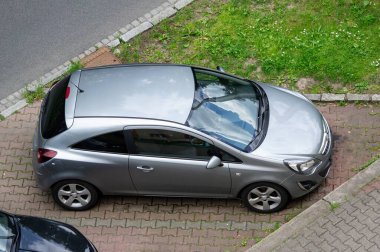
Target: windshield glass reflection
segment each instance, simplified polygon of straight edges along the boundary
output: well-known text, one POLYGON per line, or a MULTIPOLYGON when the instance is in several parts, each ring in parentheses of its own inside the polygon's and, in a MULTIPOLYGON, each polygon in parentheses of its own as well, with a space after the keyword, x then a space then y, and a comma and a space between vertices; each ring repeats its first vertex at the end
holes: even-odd
POLYGON ((202 70, 195 70, 196 83, 196 87, 192 109, 189 118, 187 122, 189 126, 212 136, 240 150, 245 150, 252 140, 256 137, 257 131, 257 121, 259 106, 259 101, 254 88, 250 83, 240 80, 202 70))

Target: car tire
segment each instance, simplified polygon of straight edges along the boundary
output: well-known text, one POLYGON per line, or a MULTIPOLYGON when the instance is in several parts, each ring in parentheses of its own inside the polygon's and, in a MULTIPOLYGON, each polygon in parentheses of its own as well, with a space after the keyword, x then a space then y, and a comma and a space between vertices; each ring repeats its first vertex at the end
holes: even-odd
POLYGON ((241 197, 246 207, 251 210, 260 213, 271 213, 279 211, 283 209, 286 205, 289 199, 289 196, 286 190, 280 186, 273 183, 265 182, 260 182, 251 185, 245 188, 242 192, 241 197))
POLYGON ((93 207, 98 201, 99 197, 99 193, 95 187, 88 183, 82 181, 76 180, 66 180, 56 183, 52 188, 52 194, 54 199, 58 205, 65 209, 70 210, 80 211, 89 209, 93 207))

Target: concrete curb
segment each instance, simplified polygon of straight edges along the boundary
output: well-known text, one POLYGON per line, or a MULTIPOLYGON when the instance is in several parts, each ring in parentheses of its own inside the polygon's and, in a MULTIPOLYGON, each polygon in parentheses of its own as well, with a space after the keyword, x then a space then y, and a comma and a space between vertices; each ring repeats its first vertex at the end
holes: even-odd
POLYGON ((290 221, 283 225, 277 230, 246 251, 252 252, 255 251, 275 251, 287 240, 297 236, 303 229, 319 218, 325 216, 331 212, 329 202, 343 203, 359 192, 361 188, 379 176, 380 176, 380 160, 377 161, 344 183, 336 189, 298 215, 290 221))
POLYGON ((98 42, 93 46, 76 56, 62 64, 56 67, 36 80, 10 95, 0 101, 0 115, 7 117, 28 104, 26 102, 23 98, 23 94, 26 90, 33 91, 39 86, 44 86, 58 77, 64 74, 68 69, 71 63, 72 62, 76 62, 80 60, 94 52, 99 48, 105 46, 113 48, 120 44, 121 40, 126 42, 165 19, 173 15, 178 11, 195 0, 167 0, 163 4, 147 13, 143 16, 138 18, 112 34, 98 42))

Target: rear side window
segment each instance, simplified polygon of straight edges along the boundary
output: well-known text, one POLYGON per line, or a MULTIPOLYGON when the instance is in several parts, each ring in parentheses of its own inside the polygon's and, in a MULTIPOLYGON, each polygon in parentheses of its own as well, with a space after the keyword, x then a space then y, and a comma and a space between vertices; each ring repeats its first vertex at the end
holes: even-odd
POLYGON ((114 132, 96 136, 85 140, 76 144, 72 146, 72 148, 77 149, 93 151, 106 152, 113 153, 126 154, 127 152, 123 131, 116 131, 118 132, 114 132))
POLYGON ((41 131, 43 138, 48 139, 53 137, 66 130, 67 130, 65 119, 65 96, 67 87, 69 82, 70 76, 68 76, 54 85, 54 86, 50 91, 46 99, 42 108, 41 115, 41 131))

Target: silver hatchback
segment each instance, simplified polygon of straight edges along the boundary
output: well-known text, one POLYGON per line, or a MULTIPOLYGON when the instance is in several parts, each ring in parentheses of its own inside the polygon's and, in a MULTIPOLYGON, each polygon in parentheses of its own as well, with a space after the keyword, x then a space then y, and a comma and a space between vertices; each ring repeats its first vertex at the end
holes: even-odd
POLYGON ((33 165, 38 183, 43 190, 51 189, 55 201, 61 206, 70 210, 84 210, 93 207, 97 202, 100 195, 139 195, 185 197, 240 198, 249 209, 264 213, 279 211, 285 207, 288 200, 307 194, 321 183, 329 171, 332 146, 332 135, 327 122, 313 104, 301 94, 285 89, 236 77, 220 71, 183 65, 137 64, 86 69, 78 71, 54 85, 42 103, 40 115, 33 142, 33 165))

